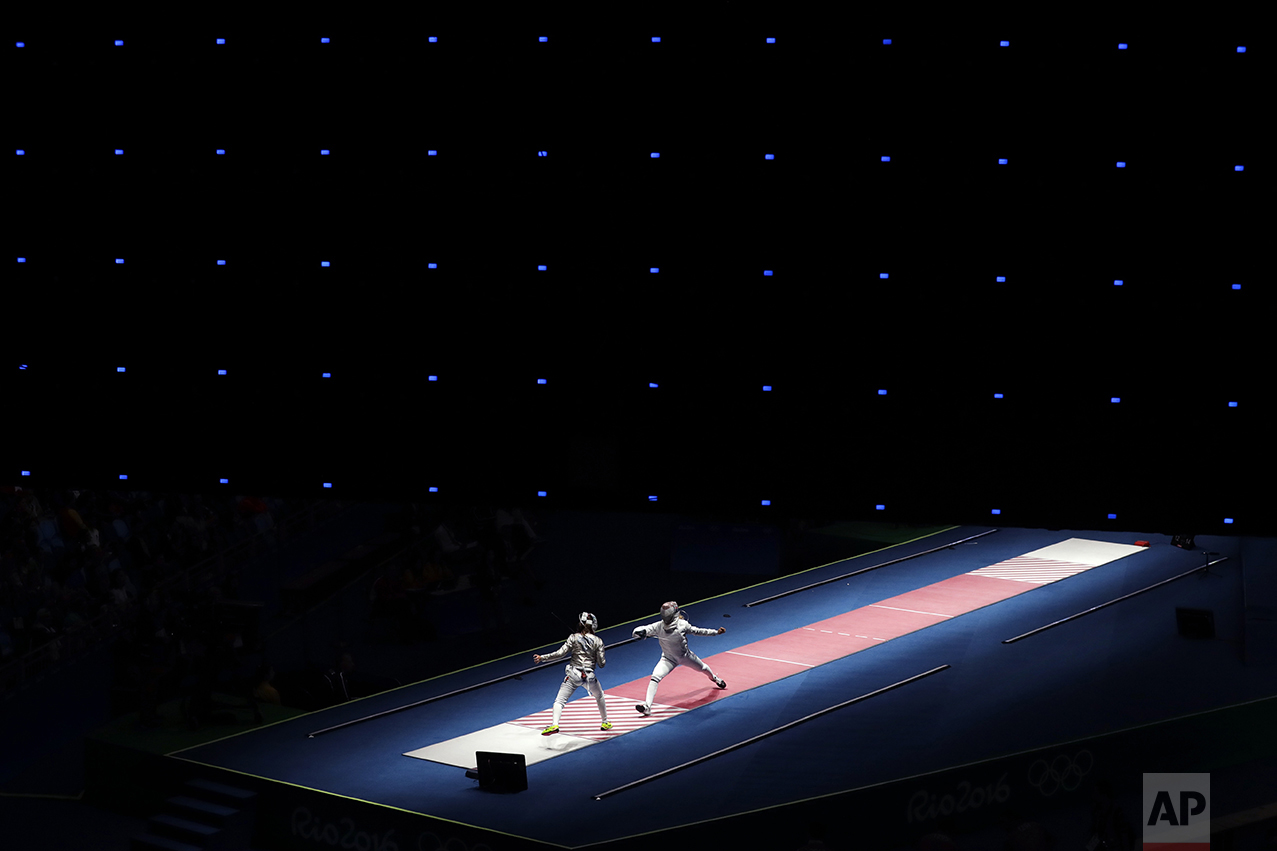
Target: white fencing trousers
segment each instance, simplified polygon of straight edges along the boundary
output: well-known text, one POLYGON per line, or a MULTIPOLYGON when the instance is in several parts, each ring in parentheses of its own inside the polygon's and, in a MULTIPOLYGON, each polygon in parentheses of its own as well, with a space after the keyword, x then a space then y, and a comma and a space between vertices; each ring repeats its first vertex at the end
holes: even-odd
POLYGON ((715 680, 716 676, 710 666, 689 650, 686 654, 675 659, 663 654, 654 669, 647 690, 645 704, 650 707, 654 699, 660 681, 679 665, 687 666, 703 673, 711 680, 715 680))
POLYGON ((562 711, 568 700, 577 688, 584 685, 597 702, 602 721, 607 722, 607 711, 603 691, 595 676, 594 671, 585 671, 568 665, 566 677, 561 685, 553 707, 553 726, 559 724, 562 711))

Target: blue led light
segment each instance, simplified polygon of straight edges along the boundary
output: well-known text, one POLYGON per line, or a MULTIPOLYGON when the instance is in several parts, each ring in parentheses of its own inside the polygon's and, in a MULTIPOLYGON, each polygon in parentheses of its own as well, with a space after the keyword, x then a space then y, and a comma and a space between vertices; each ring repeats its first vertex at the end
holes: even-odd
POLYGON ((543 385, 547 384, 547 380, 543 378, 540 378, 536 380, 538 385, 543 385))
POLYGON ((548 156, 548 152, 544 151, 538 151, 538 157, 544 157, 548 156))
POLYGON ((1234 523, 1234 519, 1229 517, 1230 518, 1224 518, 1224 523, 1226 524, 1230 524, 1230 525, 1234 523))
POLYGON ((126 480, 128 479, 128 475, 126 474, 122 474, 118 476, 119 480, 126 480))
POLYGON ((1113 520, 1117 519, 1117 515, 1112 513, 1107 514, 1107 519, 1112 520, 1113 520))
POLYGON ((432 36, 427 39, 429 43, 436 43, 438 39, 434 36, 432 36))
POLYGON ((997 399, 1002 399, 1004 398, 1004 394, 1002 393, 994 393, 994 398, 997 399))
POLYGON ((333 487, 332 483, 328 482, 326 482, 322 484, 323 488, 329 489, 333 487))
POLYGON ((888 38, 886 38, 882 40, 882 44, 885 45, 891 45, 892 43, 892 39, 888 38))
POLYGON ((117 46, 123 46, 123 41, 118 39, 114 41, 114 45, 117 46))
POLYGON ((648 387, 651 388, 658 388, 659 386, 658 384, 653 382, 649 382, 648 387))
POLYGON ((30 471, 24 470, 19 473, 23 476, 29 476, 31 475, 30 471))
MULTIPOLYGON (((27 262, 25 257, 18 257, 17 260, 18 263, 25 263, 27 262)), ((1238 285, 1234 285, 1235 289, 1238 285)))
POLYGON ((877 395, 882 396, 888 395, 887 394, 887 390, 885 389, 880 389, 877 391, 877 395))
POLYGON ((25 47, 25 42, 16 42, 15 46, 18 48, 22 48, 25 47))
POLYGON ((427 380, 431 382, 435 382, 439 379, 437 375, 429 375, 427 380))
POLYGON ((1242 284, 1235 283, 1231 285, 1231 289, 1234 290, 1239 290, 1242 288, 1242 284))
POLYGON ((773 160, 775 155, 771 154, 765 154, 765 160, 773 160))
POLYGON ((766 43, 771 44, 777 43, 775 37, 767 37, 766 39, 766 43))
POLYGON ((891 157, 889 156, 881 156, 880 159, 881 162, 889 162, 891 161, 891 157))
POLYGON ((1246 47, 1244 46, 1238 46, 1236 50, 1237 53, 1245 53, 1246 51, 1246 47))
POLYGON ((764 270, 763 274, 765 275, 763 276, 773 276, 773 270, 764 270))
POLYGON ((17 149, 16 151, 16 155, 20 156, 25 155, 25 150, 21 149, 17 149))
POLYGON ((650 154, 650 158, 658 158, 660 157, 660 153, 658 152, 653 152, 650 154))
POLYGON ((1001 47, 1005 47, 1009 46, 1009 41, 1004 40, 999 42, 1001 47))
POLYGON ((771 504, 771 500, 767 499, 763 499, 762 501, 761 499, 761 505, 764 506, 770 506, 771 504))
POLYGON ((649 502, 657 502, 658 500, 658 496, 656 495, 650 495, 647 497, 649 502))
POLYGON ((763 385, 762 390, 765 392, 769 392, 773 389, 771 385, 763 385))
POLYGON ((881 511, 885 510, 885 505, 883 504, 878 504, 875 506, 875 510, 881 511))
POLYGON ((1005 158, 999 158, 998 160, 998 164, 1007 164, 1008 160, 1005 158))
POLYGON ((1120 50, 1124 50, 1128 49, 1128 45, 1125 43, 1119 43, 1118 45, 1118 49, 1120 50))
POLYGON ((997 276, 995 281, 1001 283, 1006 281, 1006 277, 1004 276, 997 276))
POLYGON ((224 484, 228 484, 229 480, 225 478, 220 478, 218 483, 224 484))
POLYGON ((659 37, 652 37, 651 39, 652 43, 659 43, 661 42, 661 38, 659 37))
POLYGON ((547 492, 545 491, 538 491, 537 494, 538 497, 545 497, 547 496, 547 492))
POLYGON ((216 154, 219 155, 225 155, 226 152, 225 149, 216 149, 216 154))
POLYGON ((121 265, 125 262, 123 258, 116 258, 114 262, 118 265, 121 265))
POLYGON ((329 267, 331 262, 327 261, 321 261, 321 267, 329 267))
POLYGON ((437 493, 438 491, 438 487, 434 486, 432 486, 428 488, 428 492, 433 493, 437 493))
POLYGON ((538 265, 537 269, 540 271, 546 271, 547 267, 544 265, 538 265))
POLYGON ((428 156, 437 156, 437 150, 428 150, 427 153, 428 156))
POLYGON ((326 37, 321 37, 320 41, 321 41, 322 44, 326 44, 330 43, 330 39, 326 37))
POLYGON ((329 372, 322 372, 321 377, 326 379, 331 377, 331 373, 329 372))
POLYGON ((330 151, 327 149, 321 149, 320 153, 322 154, 320 155, 329 155, 330 151))
POLYGON ((126 368, 124 367, 117 367, 117 373, 122 373, 126 372, 126 368))
POLYGON ((654 274, 659 273, 659 267, 650 267, 648 272, 654 274))
POLYGON ((219 369, 217 374, 221 376, 227 375, 227 371, 224 369, 219 369))
POLYGON ((124 153, 122 149, 114 149, 114 154, 117 155, 123 155, 123 152, 124 153))
POLYGON ((1125 282, 1121 279, 1115 279, 1113 282, 1114 286, 1123 286, 1125 282))
POLYGON ((217 38, 216 40, 216 44, 220 45, 224 45, 226 42, 224 38, 217 38))
POLYGON ((1110 402, 1114 404, 1118 404, 1121 400, 1120 397, 1111 397, 1110 402))
POLYGON ((548 37, 542 36, 543 37, 539 37, 538 41, 543 43, 548 41, 548 37))
POLYGON ((1117 168, 1125 168, 1127 164, 1123 161, 1119 161, 1115 164, 1117 168))
POLYGON ((991 514, 995 515, 999 515, 1001 514, 1001 510, 996 508, 991 510, 991 514))
POLYGON ((1238 407, 1238 403, 1235 401, 1232 401, 1228 402, 1228 407, 1233 408, 1234 408, 1238 407))
POLYGON ((889 273, 880 273, 879 276, 880 279, 888 279, 889 277, 889 273))
POLYGON ((427 263, 427 268, 430 269, 437 269, 437 263, 427 263))
POLYGON ((1234 167, 1234 171, 1236 172, 1240 172, 1244 171, 1244 166, 1242 165, 1235 165, 1234 167))

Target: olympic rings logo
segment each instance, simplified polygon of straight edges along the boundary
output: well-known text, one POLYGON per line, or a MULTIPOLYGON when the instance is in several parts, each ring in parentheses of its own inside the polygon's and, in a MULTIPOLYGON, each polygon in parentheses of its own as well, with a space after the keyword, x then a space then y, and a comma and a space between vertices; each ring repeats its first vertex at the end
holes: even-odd
POLYGON ((1094 756, 1087 750, 1082 750, 1072 757, 1065 754, 1059 754, 1049 761, 1042 759, 1037 760, 1029 767, 1027 779, 1045 797, 1049 797, 1062 789, 1067 792, 1075 791, 1080 785, 1083 778, 1093 769, 1095 761, 1094 756))

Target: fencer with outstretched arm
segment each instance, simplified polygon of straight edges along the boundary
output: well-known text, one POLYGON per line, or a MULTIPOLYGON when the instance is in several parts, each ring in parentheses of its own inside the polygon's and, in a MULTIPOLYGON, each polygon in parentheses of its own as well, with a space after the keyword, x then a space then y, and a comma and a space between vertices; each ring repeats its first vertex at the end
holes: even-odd
POLYGON ((584 686, 597 702, 601 718, 600 730, 608 731, 613 727, 608 721, 604 693, 596 678, 595 669, 606 666, 604 642, 594 634, 599 624, 596 616, 588 612, 582 612, 578 617, 579 630, 570 635, 558 650, 545 655, 535 654, 533 658, 536 665, 571 656, 565 668, 565 676, 553 705, 553 722, 541 731, 543 736, 558 733, 562 710, 577 687, 584 686))
POLYGON ((661 620, 632 630, 635 638, 655 637, 659 640, 662 655, 653 671, 644 703, 636 705, 636 710, 643 715, 649 715, 660 681, 678 666, 683 665, 702 672, 722 690, 728 686, 710 667, 689 649, 686 635, 709 636, 723 634, 726 630, 722 627, 715 629, 697 627, 690 624, 679 609, 677 602, 669 601, 661 605, 661 620))

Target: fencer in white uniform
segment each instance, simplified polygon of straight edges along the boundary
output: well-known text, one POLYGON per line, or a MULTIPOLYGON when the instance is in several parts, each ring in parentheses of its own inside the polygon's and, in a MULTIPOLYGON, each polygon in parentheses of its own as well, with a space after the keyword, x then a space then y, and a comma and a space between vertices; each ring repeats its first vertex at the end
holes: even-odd
POLYGON ((649 625, 637 627, 632 631, 635 638, 656 637, 660 643, 662 655, 653 671, 644 703, 636 705, 636 710, 643 715, 649 715, 658 686, 662 679, 680 665, 688 666, 703 673, 722 690, 728 686, 711 668, 688 648, 687 634, 706 636, 723 634, 726 630, 722 627, 715 629, 697 627, 690 624, 679 609, 677 602, 670 601, 663 604, 661 608, 662 619, 649 625))
POLYGON ((558 650, 544 655, 534 655, 533 659, 536 664, 553 661, 570 656, 570 660, 565 669, 565 676, 553 706, 553 719, 551 724, 542 730, 542 735, 550 735, 558 732, 562 710, 576 689, 584 685, 589 693, 596 699, 601 717, 601 730, 610 730, 613 726, 608 721, 604 693, 596 678, 595 669, 606 666, 604 642, 594 634, 598 626, 597 617, 591 613, 583 612, 578 616, 579 630, 569 636, 558 650))

